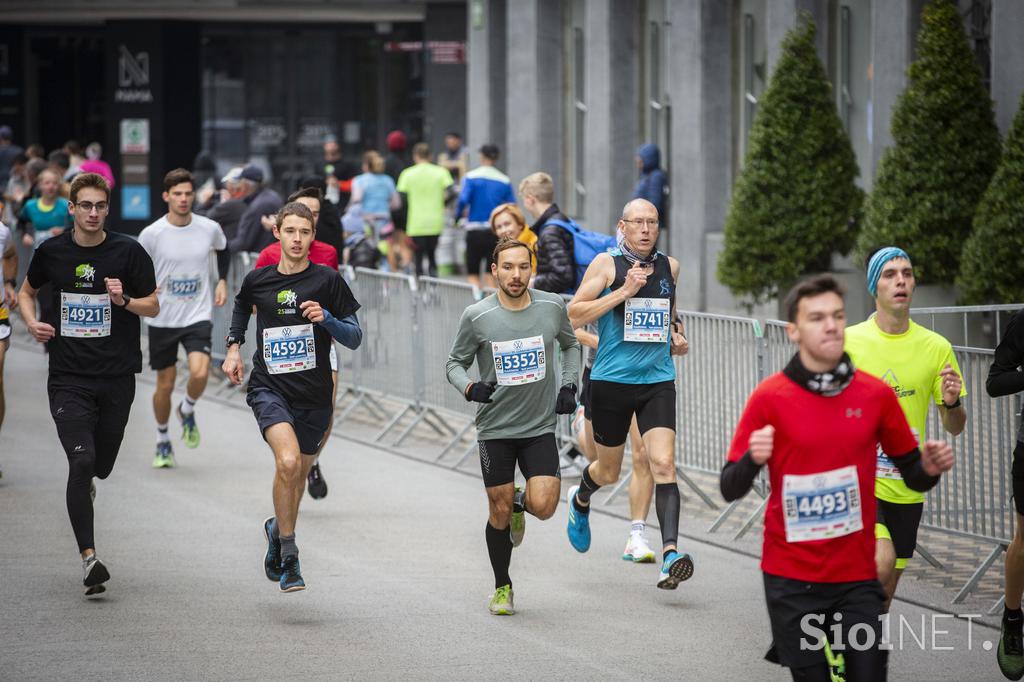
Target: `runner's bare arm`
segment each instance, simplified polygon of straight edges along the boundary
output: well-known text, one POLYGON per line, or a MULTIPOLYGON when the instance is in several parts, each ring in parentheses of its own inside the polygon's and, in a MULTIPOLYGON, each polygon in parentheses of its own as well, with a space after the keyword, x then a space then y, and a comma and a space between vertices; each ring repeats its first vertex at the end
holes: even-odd
POLYGON ((609 254, 599 254, 589 266, 577 292, 568 306, 569 317, 574 328, 579 328, 598 319, 610 310, 623 303, 633 292, 627 292, 625 286, 606 296, 598 298, 603 291, 613 282, 615 271, 614 259, 609 254))
POLYGON ((577 327, 574 331, 576 337, 581 345, 593 349, 597 349, 599 339, 598 335, 587 331, 582 327, 577 327))
POLYGON ((40 342, 44 342, 55 336, 55 330, 53 326, 37 320, 35 305, 38 290, 31 286, 26 276, 19 293, 19 310, 26 325, 33 337, 40 342))

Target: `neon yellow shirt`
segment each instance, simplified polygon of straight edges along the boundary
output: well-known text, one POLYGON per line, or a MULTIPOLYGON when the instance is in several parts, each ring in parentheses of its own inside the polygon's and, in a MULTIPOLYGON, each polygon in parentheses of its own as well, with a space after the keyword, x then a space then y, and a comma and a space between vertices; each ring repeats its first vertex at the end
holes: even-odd
POLYGON ((435 236, 441 234, 445 225, 445 189, 454 183, 449 171, 443 167, 428 163, 417 163, 402 171, 397 182, 397 191, 407 195, 408 208, 406 230, 407 235, 411 237, 435 236))
MULTIPOLYGON (((896 335, 888 334, 879 329, 873 314, 868 320, 845 329, 845 348, 856 368, 879 378, 895 391, 908 423, 920 443, 924 440, 929 403, 942 404, 941 373, 947 363, 962 377, 952 346, 944 337, 911 321, 907 332, 896 335)), ((875 497, 888 502, 903 504, 924 502, 924 495, 907 487, 892 461, 879 450, 875 497)), ((965 386, 961 390, 961 397, 968 395, 965 386)))

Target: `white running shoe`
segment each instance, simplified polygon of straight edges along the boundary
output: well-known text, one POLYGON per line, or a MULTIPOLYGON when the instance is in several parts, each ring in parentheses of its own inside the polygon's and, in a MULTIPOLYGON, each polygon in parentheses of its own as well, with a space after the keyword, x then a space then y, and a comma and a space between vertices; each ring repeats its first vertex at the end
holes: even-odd
POLYGON ((622 556, 623 560, 630 561, 637 563, 654 563, 656 559, 655 553, 649 546, 644 536, 631 532, 622 556))

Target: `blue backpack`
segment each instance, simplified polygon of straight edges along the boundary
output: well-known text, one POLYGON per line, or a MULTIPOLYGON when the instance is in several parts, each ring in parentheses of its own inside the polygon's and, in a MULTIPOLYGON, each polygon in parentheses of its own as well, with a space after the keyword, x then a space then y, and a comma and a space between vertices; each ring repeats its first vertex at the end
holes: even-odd
POLYGON ((572 290, 565 293, 574 293, 581 283, 587 268, 598 254, 607 252, 618 247, 615 236, 595 232, 584 229, 572 220, 564 221, 556 219, 550 219, 545 225, 556 225, 570 232, 573 236, 575 269, 576 269, 576 282, 572 290))

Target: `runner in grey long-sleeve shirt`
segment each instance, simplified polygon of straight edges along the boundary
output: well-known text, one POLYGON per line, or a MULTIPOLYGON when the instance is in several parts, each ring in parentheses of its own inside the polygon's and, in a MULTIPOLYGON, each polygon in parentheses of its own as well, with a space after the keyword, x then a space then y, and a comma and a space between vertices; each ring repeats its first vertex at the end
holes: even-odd
POLYGON ((512 586, 509 574, 512 548, 521 544, 525 531, 525 512, 546 520, 555 512, 560 492, 558 448, 554 436, 556 414, 569 414, 575 410, 580 348, 560 296, 526 288, 532 273, 530 248, 521 242, 503 239, 495 249, 492 271, 499 285, 498 292, 465 309, 447 363, 447 380, 468 399, 479 403, 476 420, 481 466, 489 503, 489 518, 485 533, 496 587, 488 608, 493 615, 514 614, 512 586), (555 377, 549 362, 557 342, 561 358, 561 377, 555 377), (517 463, 526 480, 526 491, 514 487, 515 467, 517 463), (482 379, 474 382, 466 371, 476 361, 482 379), (561 387, 555 392, 554 381, 561 387))

